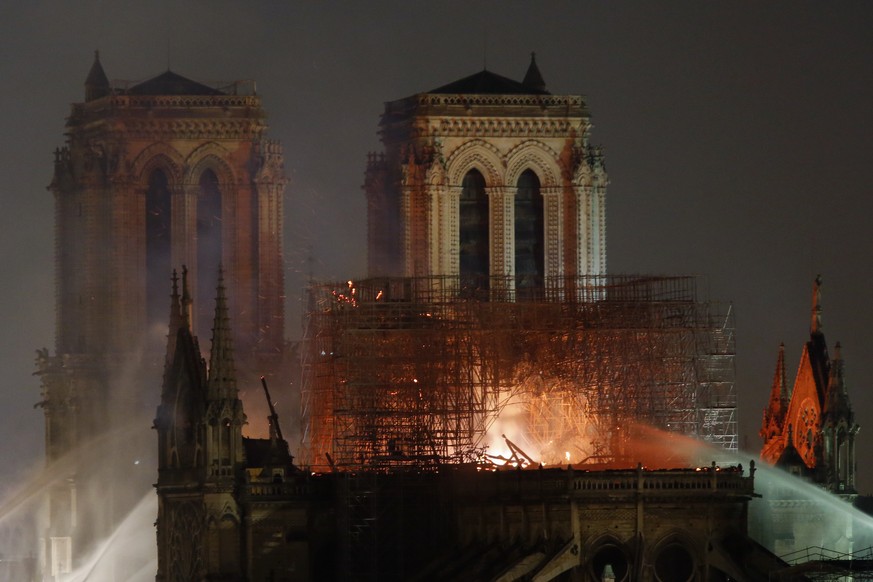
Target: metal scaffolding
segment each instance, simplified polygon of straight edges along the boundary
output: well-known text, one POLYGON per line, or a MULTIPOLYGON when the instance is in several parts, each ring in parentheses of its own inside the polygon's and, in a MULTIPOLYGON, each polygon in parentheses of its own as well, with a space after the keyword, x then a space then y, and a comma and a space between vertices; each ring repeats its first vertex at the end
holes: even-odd
POLYGON ((510 279, 493 279, 477 286, 453 277, 387 278, 312 286, 307 324, 303 393, 303 462, 318 471, 332 469, 389 469, 402 466, 424 467, 479 458, 488 443, 487 430, 496 428, 509 410, 523 426, 521 446, 548 463, 561 462, 572 446, 574 459, 610 460, 625 455, 628 427, 640 423, 674 433, 695 436, 727 450, 737 450, 733 357, 734 342, 731 312, 698 298, 695 277, 605 276, 554 280, 524 297, 516 296, 510 279))

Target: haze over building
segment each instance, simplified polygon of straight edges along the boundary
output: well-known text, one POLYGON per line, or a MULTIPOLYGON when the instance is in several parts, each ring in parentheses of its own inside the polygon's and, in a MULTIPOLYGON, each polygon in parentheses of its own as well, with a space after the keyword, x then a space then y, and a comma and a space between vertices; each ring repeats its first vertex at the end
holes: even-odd
MULTIPOLYGON (((206 317, 201 315, 200 320, 201 322, 206 319, 209 319, 209 314, 207 313, 206 317)), ((207 307, 206 310, 208 313, 209 309, 211 308, 207 307)), ((536 240, 535 243, 533 244, 536 244, 536 240)), ((208 336, 208 331, 207 334, 208 336)), ((536 272, 535 270, 534 272, 536 272)), ((343 290, 345 290, 344 288, 343 290)))
POLYGON ((55 171, 51 186, 55 199, 56 277, 56 338, 54 352, 40 351, 37 363, 46 425, 46 461, 68 467, 69 474, 51 490, 48 528, 44 533, 46 571, 61 577, 112 532, 154 481, 154 448, 149 428, 165 359, 169 273, 185 264, 185 314, 193 328, 208 335, 218 268, 223 264, 228 292, 227 309, 233 318, 237 360, 242 379, 255 380, 257 369, 285 378, 284 302, 282 230, 284 177, 281 145, 266 138, 265 114, 251 84, 232 83, 215 89, 169 71, 138 84, 110 84, 96 53, 85 83, 84 101, 73 105, 67 121, 66 144, 55 151, 55 171), (135 459, 149 469, 128 474, 135 459))

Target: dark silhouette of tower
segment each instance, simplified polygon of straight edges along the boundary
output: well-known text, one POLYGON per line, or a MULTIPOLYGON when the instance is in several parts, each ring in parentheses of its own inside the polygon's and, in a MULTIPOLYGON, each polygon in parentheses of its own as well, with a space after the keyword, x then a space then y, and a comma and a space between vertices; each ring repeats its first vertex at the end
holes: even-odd
MULTIPOLYGON (((282 239, 284 175, 281 145, 266 138, 266 116, 251 81, 210 87, 168 71, 141 83, 110 83, 97 54, 85 83, 85 101, 73 104, 66 126, 66 144, 55 152, 54 177, 49 188, 55 196, 56 276, 56 337, 54 353, 39 351, 37 365, 42 384, 42 406, 45 413, 47 463, 63 464, 66 477, 50 495, 49 527, 46 533, 46 570, 53 575, 65 572, 112 528, 137 488, 117 483, 139 445, 118 450, 109 463, 100 446, 120 446, 131 425, 149 426, 164 359, 170 274, 175 266, 187 265, 190 326, 198 335, 208 337, 219 264, 224 265, 227 311, 235 323, 233 340, 242 377, 253 376, 265 368, 279 370, 284 354, 284 311, 282 239), (81 507, 100 490, 101 511, 81 507)), ((141 477, 146 487, 153 481, 153 465, 141 477)), ((148 433, 141 449, 152 452, 148 433)))

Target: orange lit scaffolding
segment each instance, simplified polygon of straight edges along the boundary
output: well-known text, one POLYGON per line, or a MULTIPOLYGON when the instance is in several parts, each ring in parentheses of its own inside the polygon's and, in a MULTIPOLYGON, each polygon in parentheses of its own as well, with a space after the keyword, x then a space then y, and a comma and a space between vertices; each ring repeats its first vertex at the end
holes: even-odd
POLYGON ((706 440, 721 449, 737 450, 736 401, 733 380, 734 339, 731 312, 698 298, 696 277, 607 276, 555 280, 524 297, 516 296, 510 281, 493 279, 472 289, 452 277, 377 278, 343 284, 312 285, 307 327, 303 390, 303 462, 317 471, 424 467, 479 459, 489 443, 488 431, 498 428, 510 409, 523 428, 511 438, 534 457, 549 463, 588 460, 610 461, 624 456, 629 427, 637 423, 706 440))

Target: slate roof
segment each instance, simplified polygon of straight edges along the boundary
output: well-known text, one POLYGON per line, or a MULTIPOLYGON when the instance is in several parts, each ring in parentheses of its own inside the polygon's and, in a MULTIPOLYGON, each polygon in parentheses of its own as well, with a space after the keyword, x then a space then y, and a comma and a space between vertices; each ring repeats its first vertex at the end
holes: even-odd
POLYGON ((549 91, 530 86, 486 70, 481 71, 427 92, 431 94, 535 94, 549 95, 549 91))
POLYGON ((133 95, 210 95, 214 96, 226 94, 221 91, 189 79, 178 74, 168 70, 160 75, 148 80, 142 82, 128 89, 127 93, 133 95))
POLYGON ((270 439, 265 439, 242 437, 243 445, 246 457, 246 466, 252 468, 260 468, 268 466, 290 466, 293 462, 293 458, 290 454, 288 446, 285 441, 279 441, 274 444, 270 439))

